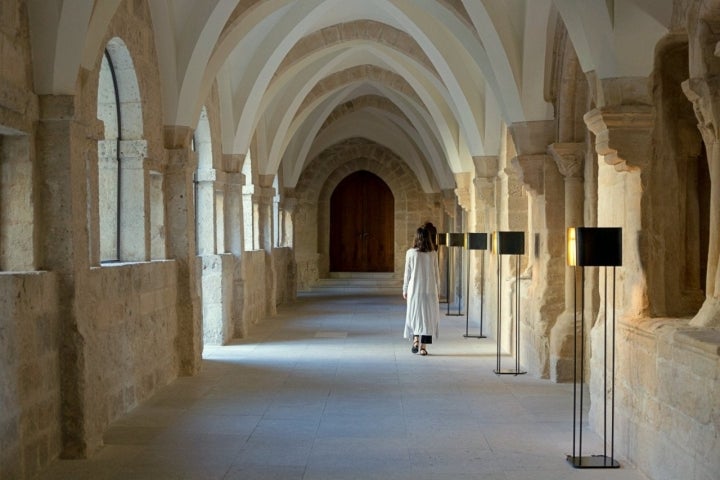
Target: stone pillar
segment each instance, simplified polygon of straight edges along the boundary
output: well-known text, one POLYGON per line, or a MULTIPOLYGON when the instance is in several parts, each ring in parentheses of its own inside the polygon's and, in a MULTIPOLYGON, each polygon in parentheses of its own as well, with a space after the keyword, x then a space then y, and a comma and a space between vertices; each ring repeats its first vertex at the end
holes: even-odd
POLYGON ((197 159, 191 151, 189 145, 193 130, 188 127, 165 127, 165 144, 167 159, 166 191, 167 195, 167 221, 169 258, 174 258, 177 266, 177 296, 178 338, 177 343, 179 362, 179 374, 184 375, 194 375, 200 370, 202 346, 201 308, 195 258, 196 247, 195 242, 195 214, 193 202, 193 175, 197 165, 197 159))
POLYGON ((720 327, 720 133, 718 126, 720 119, 720 80, 715 76, 707 78, 692 78, 683 82, 682 87, 687 97, 692 101, 700 130, 706 147, 710 179, 709 239, 706 282, 706 298, 700 310, 689 325, 700 327, 720 327))
MULTIPOLYGON (((574 310, 575 288, 582 288, 577 282, 576 269, 571 267, 565 267, 564 310, 558 318, 550 333, 550 379, 556 382, 568 382, 573 380, 574 366, 574 352, 575 314, 574 310)), ((583 200, 584 196, 582 175, 583 169, 584 143, 554 143, 548 147, 548 151, 557 165, 559 171, 564 178, 564 207, 565 229, 573 227, 583 226, 583 200)))
POLYGON ((236 256, 241 256, 243 249, 243 237, 242 233, 243 223, 242 188, 245 182, 245 176, 241 173, 244 155, 230 154, 225 154, 223 157, 223 163, 226 173, 225 221, 226 250, 232 253, 236 256))
MULTIPOLYGON (((650 106, 640 104, 636 105, 616 105, 592 110, 583 116, 588 129, 596 136, 595 150, 605 164, 612 166, 612 171, 601 165, 598 170, 598 227, 623 227, 623 276, 618 286, 617 304, 621 305, 626 316, 634 318, 648 315, 649 300, 647 267, 653 264, 653 240, 644 227, 648 224, 649 208, 645 205, 649 199, 643 185, 642 171, 649 166, 654 119, 654 112, 650 106)), ((656 277, 655 282, 663 280, 656 277)))
POLYGON ((258 220, 260 248, 266 251, 266 277, 265 281, 266 287, 266 313, 274 316, 277 312, 277 293, 276 284, 277 280, 275 264, 273 254, 273 229, 274 225, 273 218, 273 205, 275 194, 275 190, 272 185, 274 181, 274 175, 259 175, 259 180, 260 188, 255 190, 261 190, 256 194, 258 209, 258 220))
POLYGON ((57 272, 59 281, 58 290, 61 345, 60 349, 61 414, 61 423, 63 447, 61 454, 62 458, 79 458, 87 456, 89 448, 87 437, 87 393, 85 387, 85 339, 74 312, 76 271, 89 268, 87 236, 84 227, 87 221, 87 183, 85 179, 86 155, 97 151, 90 146, 90 141, 82 142, 77 139, 85 138, 85 128, 74 120, 75 112, 74 97, 47 95, 39 98, 39 119, 36 139, 38 200, 37 223, 41 228, 39 235, 39 269, 57 272))
POLYGON ((150 228, 146 207, 149 203, 148 198, 149 190, 144 186, 149 185, 149 174, 145 168, 145 160, 147 156, 147 142, 143 140, 122 140, 120 144, 120 163, 119 167, 120 203, 120 259, 124 261, 144 261, 149 260, 150 228))
POLYGON ((549 377, 549 341, 550 331, 561 309, 556 298, 563 277, 562 264, 562 218, 558 214, 561 210, 562 197, 556 185, 559 181, 557 171, 546 151, 555 134, 555 123, 549 120, 514 124, 509 127, 518 155, 511 162, 522 186, 528 196, 524 224, 515 226, 512 230, 522 230, 526 232, 526 254, 522 257, 527 266, 521 295, 525 297, 521 302, 521 321, 527 328, 521 328, 521 359, 529 371, 543 378, 549 377))
POLYGON ((215 224, 216 220, 215 201, 215 183, 217 179, 217 173, 215 169, 198 169, 196 175, 196 211, 198 216, 197 221, 197 255, 204 255, 213 254, 217 252, 216 245, 216 235, 215 224))

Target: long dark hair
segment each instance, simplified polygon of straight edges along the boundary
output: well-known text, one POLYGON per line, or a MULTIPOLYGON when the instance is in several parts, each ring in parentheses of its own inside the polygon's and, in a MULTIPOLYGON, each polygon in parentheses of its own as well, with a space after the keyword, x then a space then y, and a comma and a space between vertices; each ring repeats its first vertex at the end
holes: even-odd
POLYGON ((423 226, 428 232, 428 233, 432 247, 432 249, 436 251, 438 250, 437 239, 437 228, 430 222, 426 222, 423 226))
POLYGON ((428 252, 433 251, 433 243, 431 242, 429 233, 427 229, 423 227, 417 228, 414 243, 414 248, 421 252, 428 252))

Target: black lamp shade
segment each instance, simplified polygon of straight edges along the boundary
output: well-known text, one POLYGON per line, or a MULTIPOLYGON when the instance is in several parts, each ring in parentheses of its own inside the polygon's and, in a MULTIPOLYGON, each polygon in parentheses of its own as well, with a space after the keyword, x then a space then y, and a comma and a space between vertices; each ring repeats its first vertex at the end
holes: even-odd
POLYGON ((465 247, 470 250, 487 250, 488 248, 487 233, 467 233, 466 238, 465 247))
POLYGON ((524 254, 524 231, 497 231, 495 234, 495 239, 496 245, 494 245, 494 250, 496 254, 503 255, 520 255, 524 254))
POLYGON ((448 233, 448 240, 447 245, 453 247, 460 247, 464 246, 464 239, 465 235, 462 233, 448 233))
POLYGON ((438 233, 437 235, 437 239, 436 244, 439 246, 446 246, 447 244, 447 233, 438 233))
POLYGON ((577 263, 578 266, 622 266, 622 229, 618 227, 576 227, 577 263))

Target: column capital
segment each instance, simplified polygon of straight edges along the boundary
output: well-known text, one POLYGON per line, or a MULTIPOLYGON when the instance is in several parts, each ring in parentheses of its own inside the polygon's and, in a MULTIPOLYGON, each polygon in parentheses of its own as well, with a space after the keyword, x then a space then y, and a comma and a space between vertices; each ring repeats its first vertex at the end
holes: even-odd
POLYGON ((544 120, 542 121, 520 122, 514 123, 508 127, 518 156, 527 155, 543 154, 547 151, 547 146, 552 143, 555 137, 555 124, 553 120, 544 120))
POLYGON ((187 126, 177 125, 166 125, 163 132, 164 140, 164 145, 166 149, 190 149, 190 141, 195 130, 187 126))
POLYGON ((655 115, 652 107, 645 105, 627 105, 608 108, 594 109, 586 113, 583 118, 588 128, 596 137, 595 148, 597 153, 604 156, 607 164, 614 166, 616 171, 628 171, 646 166, 649 158, 655 115))
POLYGON ((565 178, 581 178, 583 174, 584 153, 585 143, 561 143, 557 142, 548 146, 548 154, 551 155, 557 165, 560 172, 565 178))
POLYGON ((223 170, 229 173, 240 173, 245 159, 245 154, 222 154, 222 160, 223 170))
POLYGON ((499 160, 498 156, 473 156, 473 162, 475 166, 475 173, 476 177, 492 178, 497 176, 499 167, 499 160))
POLYGON ((456 214, 456 198, 454 190, 443 190, 442 206, 446 214, 451 218, 455 218, 456 214))
POLYGON ((454 174, 456 183, 455 195, 457 196, 458 204, 466 211, 471 211, 471 196, 470 187, 472 183, 472 172, 462 172, 454 174))
POLYGON ((481 177, 475 177, 473 180, 475 191, 482 203, 489 206, 495 206, 495 178, 481 177))
POLYGON ((704 141, 707 146, 718 142, 720 135, 719 126, 716 120, 720 118, 720 79, 715 77, 710 78, 691 78, 681 83, 683 91, 688 99, 692 102, 695 114, 698 121, 698 126, 704 141))
POLYGON ((543 195, 544 191, 544 164, 547 158, 545 154, 538 155, 520 155, 512 159, 512 164, 518 174, 520 180, 530 193, 543 195))

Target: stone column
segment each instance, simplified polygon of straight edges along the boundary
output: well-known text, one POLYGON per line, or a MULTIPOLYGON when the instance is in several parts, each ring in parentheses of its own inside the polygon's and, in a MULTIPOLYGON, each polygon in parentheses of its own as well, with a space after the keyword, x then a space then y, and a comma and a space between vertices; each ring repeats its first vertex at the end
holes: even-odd
POLYGON ((692 101, 700 130, 706 147, 710 179, 709 241, 706 283, 706 298, 700 310, 689 324, 693 326, 704 327, 720 327, 720 132, 717 127, 720 122, 720 81, 716 76, 707 78, 692 78, 683 82, 682 87, 687 97, 692 101))
POLYGON ((174 258, 177 266, 177 302, 178 334, 177 345, 179 361, 179 374, 184 375, 194 375, 200 370, 201 364, 202 340, 203 336, 200 311, 201 307, 195 259, 195 214, 193 202, 193 175, 197 166, 197 159, 190 149, 190 139, 193 131, 188 127, 165 127, 165 144, 167 159, 166 191, 167 197, 167 222, 169 258, 174 258))
POLYGON ((236 256, 241 256, 243 249, 243 237, 242 233, 243 223, 242 198, 242 188, 245 182, 245 176, 241 173, 244 155, 232 154, 225 154, 223 157, 223 163, 226 173, 225 219, 226 250, 232 253, 236 256))
MULTIPOLYGON (((577 282, 575 269, 567 266, 565 270, 564 310, 558 318, 550 333, 550 379, 556 382, 568 382, 573 380, 575 316, 574 308, 575 288, 583 288, 577 282)), ((548 147, 548 151, 551 155, 564 179, 564 207, 565 229, 573 227, 583 226, 583 182, 582 178, 584 149, 584 143, 554 143, 548 147)))
POLYGON ((598 227, 623 227, 623 276, 618 286, 617 303, 623 310, 626 316, 634 318, 647 315, 649 302, 648 280, 658 282, 663 280, 660 275, 649 279, 647 270, 653 263, 653 239, 644 227, 649 224, 650 209, 645 205, 649 199, 643 185, 642 171, 648 167, 650 160, 654 113, 651 106, 639 104, 635 105, 617 105, 594 109, 584 115, 584 120, 588 128, 596 137, 595 150, 605 163, 613 167, 614 172, 601 165, 598 171, 598 227))
POLYGON ((561 210, 562 197, 555 185, 559 182, 556 168, 546 151, 555 134, 555 123, 550 120, 514 124, 509 127, 517 152, 511 163, 528 198, 524 214, 525 224, 517 224, 510 229, 526 231, 526 251, 522 261, 527 266, 523 286, 527 289, 520 294, 527 299, 521 303, 520 321, 527 327, 521 330, 521 362, 527 366, 528 370, 544 378, 549 377, 549 333, 560 311, 556 296, 563 276, 562 265, 562 224, 557 212, 561 210))
POLYGON ((256 189, 256 195, 258 210, 258 220, 260 248, 266 251, 266 276, 265 280, 266 288, 266 313, 270 315, 275 315, 277 306, 276 271, 273 253, 273 229, 274 225, 273 218, 273 203, 275 194, 275 190, 272 185, 274 181, 274 175, 259 175, 259 188, 256 189))
POLYGON ((147 156, 147 142, 143 140, 122 140, 120 144, 119 184, 121 189, 120 196, 120 238, 120 259, 124 261, 142 261, 149 260, 149 216, 146 211, 148 191, 146 187, 149 183, 149 174, 145 168, 145 160, 147 156))
POLYGON ((87 220, 87 208, 86 155, 97 150, 78 140, 85 137, 86 129, 75 121, 75 98, 71 96, 46 95, 39 98, 39 119, 36 138, 38 205, 36 213, 37 223, 40 227, 38 269, 58 272, 58 315, 60 319, 60 342, 61 422, 63 446, 62 458, 80 458, 88 455, 87 397, 85 377, 85 338, 79 325, 74 309, 77 272, 89 267, 87 236, 85 227, 87 220))
POLYGON ((206 255, 216 253, 216 235, 215 224, 216 220, 215 207, 215 183, 217 179, 217 173, 215 169, 198 169, 196 173, 196 211, 198 216, 197 221, 197 255, 206 255))

